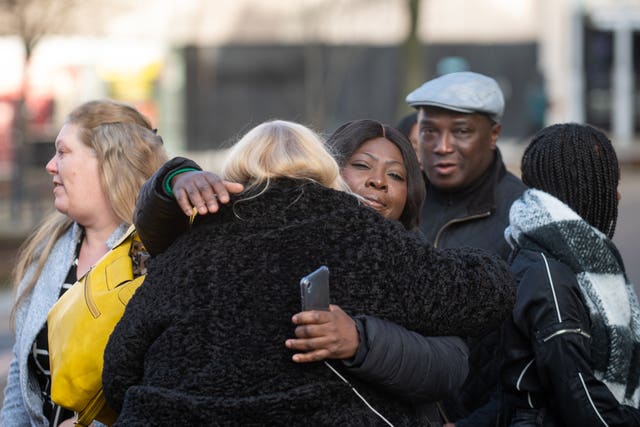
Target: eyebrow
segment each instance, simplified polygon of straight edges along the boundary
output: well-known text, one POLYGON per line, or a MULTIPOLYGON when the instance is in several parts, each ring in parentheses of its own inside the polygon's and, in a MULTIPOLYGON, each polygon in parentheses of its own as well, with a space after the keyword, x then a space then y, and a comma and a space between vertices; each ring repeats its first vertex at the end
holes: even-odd
MULTIPOLYGON (((394 164, 396 163, 404 167, 404 162, 392 159, 390 159, 385 161, 385 164, 394 164)), ((380 158, 371 153, 367 152, 362 152, 359 154, 363 154, 368 156, 374 160, 379 161, 380 161, 380 158)))

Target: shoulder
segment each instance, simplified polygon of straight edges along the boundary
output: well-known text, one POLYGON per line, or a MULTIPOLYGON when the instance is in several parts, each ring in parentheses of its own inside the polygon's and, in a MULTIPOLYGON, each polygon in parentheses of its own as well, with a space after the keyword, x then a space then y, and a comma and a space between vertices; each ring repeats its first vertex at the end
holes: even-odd
POLYGON ((497 215, 505 225, 509 222, 509 212, 512 205, 524 192, 527 188, 522 181, 510 172, 506 171, 503 176, 497 183, 495 191, 496 201, 496 209, 497 215))
POLYGON ((237 199, 224 206, 214 215, 208 216, 206 221, 194 226, 192 230, 178 238, 158 261, 162 263, 175 263, 202 257, 214 252, 225 256, 224 251, 243 245, 251 245, 253 241, 282 233, 286 233, 289 238, 299 237, 301 244, 311 239, 340 240, 351 234, 373 233, 378 232, 390 234, 390 229, 395 229, 391 223, 372 210, 360 205, 353 195, 323 187, 316 184, 304 184, 300 186, 288 186, 274 187, 254 198, 237 199))
POLYGON ((301 208, 307 210, 311 210, 318 216, 334 214, 338 210, 353 212, 364 210, 371 210, 361 205, 357 197, 353 194, 328 188, 315 183, 301 186, 302 197, 300 197, 296 203, 300 203, 301 208))
POLYGON ((518 284, 516 307, 516 311, 527 305, 546 305, 558 311, 574 316, 578 307, 583 305, 581 293, 577 279, 570 267, 542 252, 537 252, 526 250, 520 250, 512 263, 512 270, 518 284))
POLYGON ((527 188, 525 184, 517 177, 512 173, 506 170, 505 173, 498 181, 497 186, 497 191, 499 196, 508 199, 511 203, 516 199, 522 195, 527 188))
POLYGON ((413 247, 410 242, 419 242, 419 235, 406 230, 400 222, 387 219, 372 209, 361 204, 354 195, 342 192, 324 188, 320 189, 322 198, 311 198, 306 202, 310 203, 305 209, 309 216, 303 220, 305 225, 315 223, 314 228, 322 232, 328 239, 338 242, 346 247, 350 247, 374 251, 379 250, 384 252, 401 250, 400 246, 413 247), (317 207, 324 199, 324 205, 321 209, 317 207), (369 243, 366 245, 361 244, 365 239, 369 243))
MULTIPOLYGON (((71 227, 64 231, 56 241, 53 246, 47 257, 40 277, 45 278, 53 272, 63 271, 66 273, 71 263, 75 257, 75 251, 77 244, 81 241, 83 232, 81 227, 77 223, 73 223, 71 227)), ((44 243, 36 249, 36 256, 40 255, 46 243, 44 243)), ((36 260, 29 268, 31 272, 35 270, 36 264, 40 261, 36 260)))
POLYGON ((555 279, 559 280, 563 283, 577 283, 575 276, 570 267, 547 254, 543 252, 538 252, 525 249, 520 249, 514 259, 511 266, 512 270, 517 280, 519 281, 529 277, 541 278, 548 282, 555 279))

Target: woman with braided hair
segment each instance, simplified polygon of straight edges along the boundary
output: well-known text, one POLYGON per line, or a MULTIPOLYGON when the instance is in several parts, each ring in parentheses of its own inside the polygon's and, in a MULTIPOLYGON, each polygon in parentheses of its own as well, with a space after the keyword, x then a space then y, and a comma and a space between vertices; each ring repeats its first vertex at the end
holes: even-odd
POLYGON ((505 236, 514 249, 512 256, 512 269, 518 281, 517 299, 513 312, 504 329, 505 359, 501 374, 502 381, 516 412, 511 426, 640 426, 640 308, 632 285, 628 282, 620 254, 612 242, 618 213, 620 171, 613 146, 604 133, 588 125, 574 124, 557 124, 539 131, 525 151, 522 160, 522 181, 530 187, 512 206, 505 236))

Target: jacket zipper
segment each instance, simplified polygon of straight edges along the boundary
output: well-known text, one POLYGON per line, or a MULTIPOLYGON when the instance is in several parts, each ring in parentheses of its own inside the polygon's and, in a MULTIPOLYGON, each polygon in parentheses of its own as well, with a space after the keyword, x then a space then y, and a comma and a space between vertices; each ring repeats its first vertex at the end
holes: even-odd
POLYGON ((438 247, 439 240, 441 236, 445 229, 454 224, 471 220, 483 218, 487 217, 491 215, 490 211, 478 214, 469 216, 468 217, 452 219, 443 225, 438 232, 434 241, 434 247, 438 247))
POLYGON ((552 338, 556 336, 568 333, 576 333, 590 339, 592 337, 591 336, 580 328, 575 328, 573 329, 565 329, 559 330, 555 332, 543 339, 543 342, 546 342, 552 338))

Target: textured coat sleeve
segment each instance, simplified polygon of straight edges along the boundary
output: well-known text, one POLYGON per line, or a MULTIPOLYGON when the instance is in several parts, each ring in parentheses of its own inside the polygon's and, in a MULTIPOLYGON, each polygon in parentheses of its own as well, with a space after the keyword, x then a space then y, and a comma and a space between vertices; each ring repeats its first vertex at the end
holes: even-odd
POLYGON ((188 230, 188 219, 182 211, 173 196, 168 195, 164 189, 164 181, 172 173, 182 169, 189 169, 202 170, 196 163, 188 159, 177 157, 167 162, 143 185, 139 194, 134 215, 134 224, 141 239, 149 253, 154 256, 166 250, 169 245, 179 236, 188 230))
POLYGON ((553 260, 549 260, 549 272, 543 263, 534 264, 523 276, 518 289, 518 299, 514 312, 514 320, 517 326, 527 332, 534 350, 535 364, 538 375, 545 387, 549 389, 554 397, 554 406, 565 425, 585 426, 640 426, 640 410, 619 403, 604 383, 596 379, 591 368, 591 346, 589 317, 574 275, 569 268, 553 260))
POLYGON ((175 287, 170 275, 164 272, 168 276, 166 281, 160 280, 150 272, 145 281, 137 290, 127 305, 125 312, 109 338, 104 354, 103 387, 107 402, 116 412, 120 412, 127 392, 130 388, 141 384, 144 373, 144 363, 147 351, 156 339, 167 327, 172 306, 177 306, 181 299, 175 295, 175 287))
POLYGON ((378 215, 374 217, 366 210, 356 212, 352 209, 334 212, 331 217, 338 221, 343 220, 346 227, 338 244, 346 248, 361 248, 363 240, 367 242, 365 251, 344 254, 354 263, 360 266, 359 279, 369 282, 361 297, 373 302, 362 312, 352 310, 343 303, 342 308, 353 315, 365 314, 391 321, 426 336, 456 336, 464 338, 483 335, 490 330, 497 329, 511 313, 515 299, 515 281, 507 263, 487 251, 473 248, 438 249, 424 243, 420 238, 378 215), (359 222, 358 214, 365 221, 359 222))
POLYGON ((464 248, 439 250, 423 246, 412 250, 413 254, 405 253, 411 263, 413 271, 409 272, 407 267, 394 266, 396 275, 405 275, 410 282, 405 284, 406 310, 406 326, 425 335, 449 335, 467 337, 480 336, 490 330, 497 329, 511 312, 515 299, 515 282, 508 265, 500 259, 486 251, 480 249, 464 248))
POLYGON ((468 372, 468 349, 463 341, 456 337, 426 337, 395 324, 370 316, 359 316, 356 321, 361 322, 361 344, 366 350, 361 359, 351 363, 345 362, 349 372, 364 380, 378 385, 393 393, 417 403, 426 403, 448 398, 460 389, 468 372))
POLYGON ((19 372, 18 361, 15 352, 16 343, 14 346, 14 356, 10 364, 7 382, 4 392, 4 400, 0 417, 0 425, 7 427, 16 426, 24 426, 30 424, 29 416, 25 408, 20 388, 19 377, 19 372))

